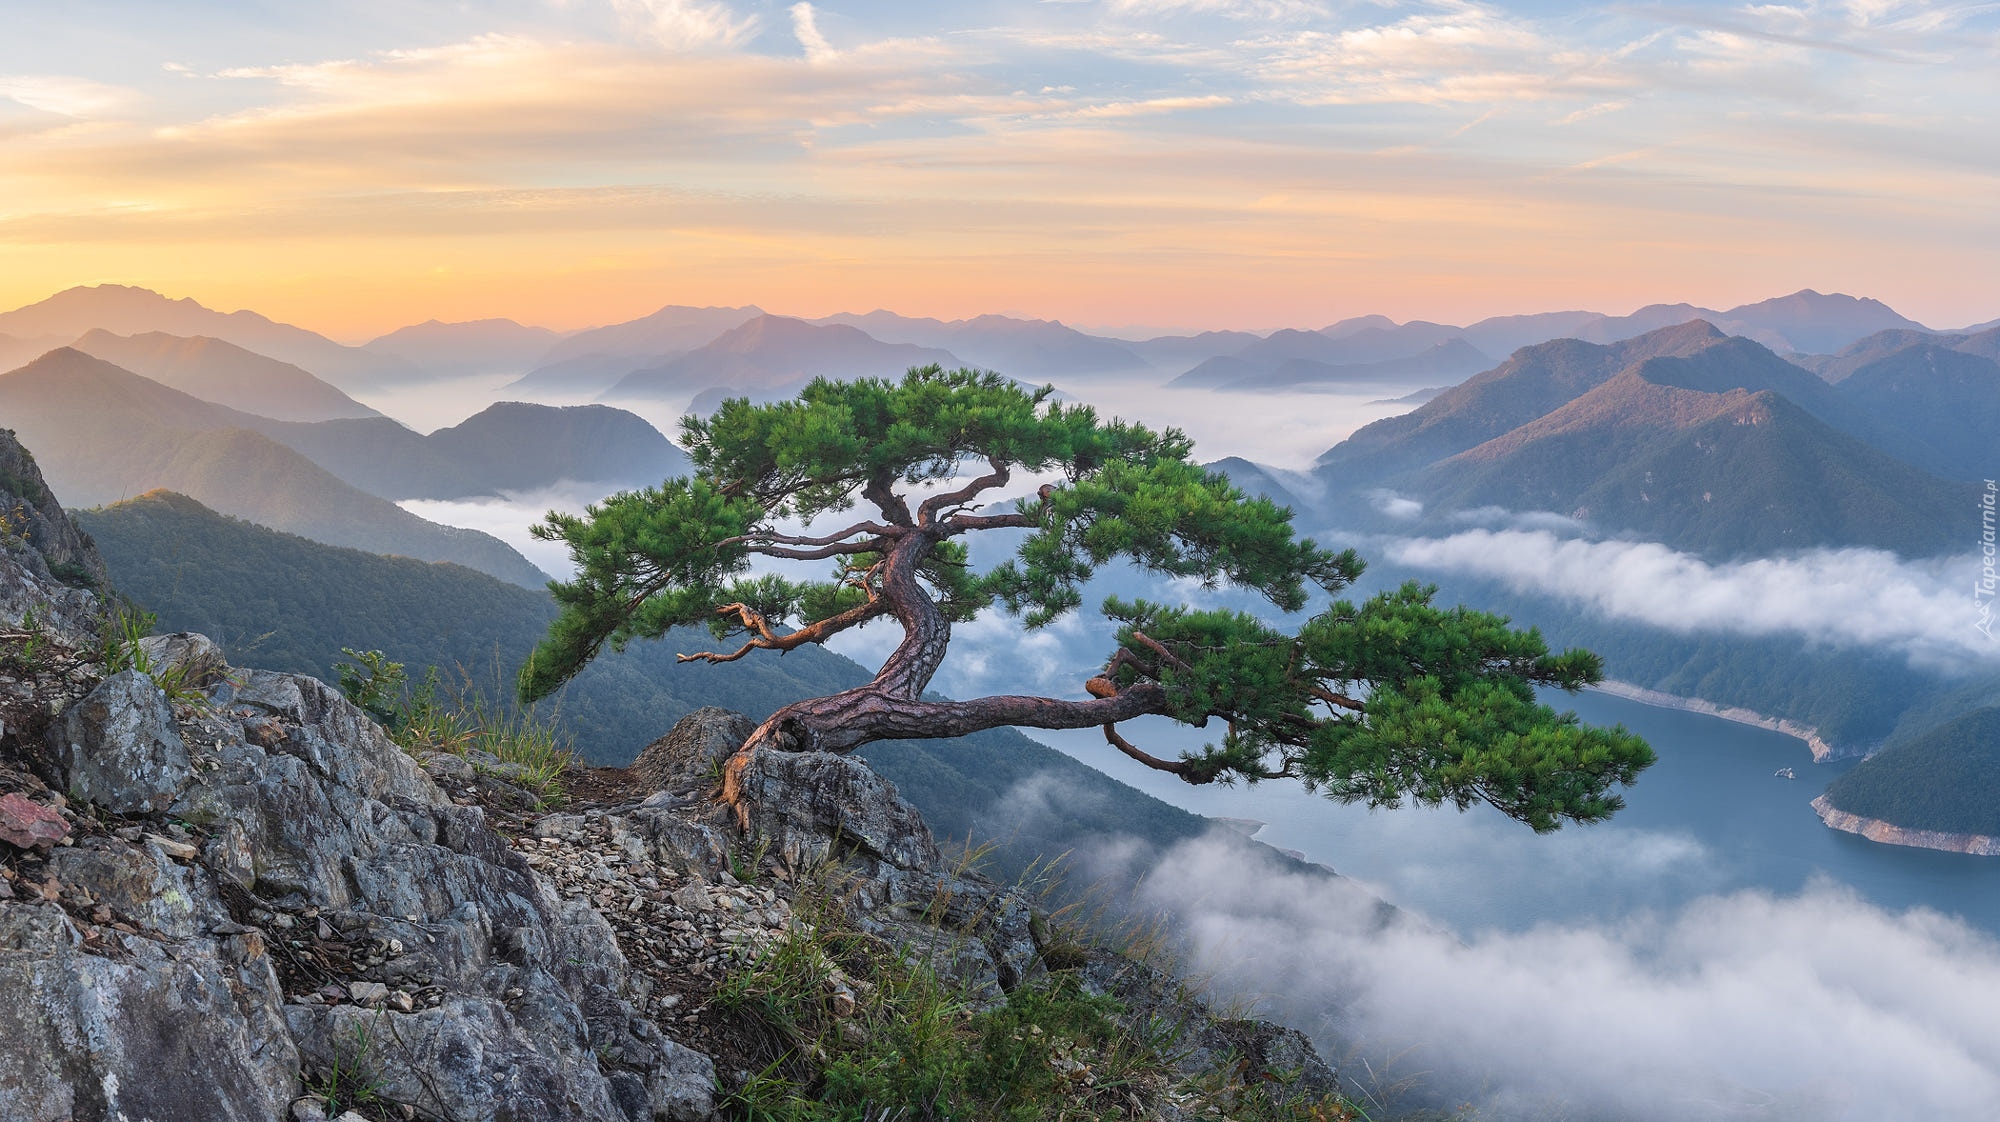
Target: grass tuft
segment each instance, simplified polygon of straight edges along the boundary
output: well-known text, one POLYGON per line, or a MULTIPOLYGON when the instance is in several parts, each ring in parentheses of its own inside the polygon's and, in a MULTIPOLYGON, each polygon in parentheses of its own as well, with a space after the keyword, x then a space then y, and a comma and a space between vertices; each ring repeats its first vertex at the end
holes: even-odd
POLYGON ((467 677, 447 686, 434 666, 419 685, 409 685, 403 664, 390 661, 379 651, 342 650, 353 661, 337 666, 340 688, 350 700, 373 716, 402 748, 420 758, 444 752, 474 761, 475 769, 490 772, 531 792, 539 808, 560 804, 566 798, 561 779, 577 758, 571 740, 535 709, 510 702, 496 703, 467 677), (498 760, 499 768, 482 762, 488 756, 498 760))

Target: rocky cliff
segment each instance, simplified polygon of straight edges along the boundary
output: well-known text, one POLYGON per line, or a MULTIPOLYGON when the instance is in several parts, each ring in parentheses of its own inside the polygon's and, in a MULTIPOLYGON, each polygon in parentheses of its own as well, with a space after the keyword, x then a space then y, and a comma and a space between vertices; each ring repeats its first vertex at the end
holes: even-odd
MULTIPOLYGON (((1212 1017, 1168 976, 1104 952, 1057 943, 1033 899, 944 859, 919 815, 859 760, 767 753, 745 775, 750 832, 711 800, 713 769, 748 733, 743 717, 710 708, 685 719, 626 772, 581 777, 575 804, 551 811, 510 781, 509 766, 474 753, 414 759, 337 691, 310 677, 228 667, 214 644, 192 634, 135 641, 103 626, 102 568, 11 438, 0 438, 0 484, 20 511, 0 559, 0 984, 0 1117, 39 1122, 406 1118, 517 1121, 740 1118, 742 1090, 780 1060, 809 1083, 817 1046, 785 1041, 721 996, 816 924, 851 931, 860 958, 830 966, 811 1002, 835 1019, 852 1010, 869 954, 950 984, 969 1018, 1044 983, 1055 966, 1133 1025, 1175 1025, 1177 1046, 1161 1068, 1241 1091, 1280 1077, 1309 1096, 1334 1092, 1335 1076, 1293 1031, 1212 1017)), ((1188 1092, 1171 1080, 1117 1091, 1124 1117, 1196 1117, 1188 1092)), ((876 1032, 856 1018, 839 1040, 876 1032)))

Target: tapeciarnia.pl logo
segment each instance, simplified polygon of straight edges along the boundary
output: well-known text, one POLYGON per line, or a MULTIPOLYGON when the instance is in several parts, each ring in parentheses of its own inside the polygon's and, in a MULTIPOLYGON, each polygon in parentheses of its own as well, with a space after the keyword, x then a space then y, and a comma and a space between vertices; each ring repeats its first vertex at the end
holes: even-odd
POLYGON ((2000 549, 1996 544, 1996 498, 2000 498, 2000 485, 1990 479, 1985 481, 1985 489, 1980 499, 1982 530, 1980 544, 1981 561, 1980 576, 1975 585, 1976 628, 1990 639, 1995 638, 1993 630, 1993 611, 1996 592, 2000 592, 2000 572, 1996 572, 1996 554, 2000 549))

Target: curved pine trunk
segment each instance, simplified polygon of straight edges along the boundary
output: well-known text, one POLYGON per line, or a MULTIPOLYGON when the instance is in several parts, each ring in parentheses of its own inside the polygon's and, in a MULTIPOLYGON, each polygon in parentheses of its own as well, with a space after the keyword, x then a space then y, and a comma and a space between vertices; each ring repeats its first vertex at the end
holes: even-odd
POLYGON ((1001 726, 1070 729, 1105 725, 1165 710, 1165 693, 1157 684, 1143 683, 1111 696, 1079 701, 1020 695, 1002 695, 958 701, 927 700, 922 696, 947 651, 951 624, 917 579, 917 569, 936 541, 919 532, 899 542, 884 566, 881 592, 904 629, 904 638, 868 685, 782 707, 765 720, 726 765, 723 798, 738 805, 741 771, 758 750, 849 752, 866 744, 889 739, 953 738, 1001 726))

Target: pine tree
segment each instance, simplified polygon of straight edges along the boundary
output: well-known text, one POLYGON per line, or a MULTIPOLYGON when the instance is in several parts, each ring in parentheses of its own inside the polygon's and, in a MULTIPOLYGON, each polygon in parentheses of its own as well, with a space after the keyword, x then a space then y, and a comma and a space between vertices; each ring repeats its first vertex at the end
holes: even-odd
POLYGON ((1037 629, 1081 607, 1083 586, 1101 567, 1121 559, 1156 574, 1254 589, 1287 614, 1304 610, 1316 589, 1337 595, 1362 573, 1361 559, 1295 536, 1290 512, 1191 462, 1192 441, 1172 428, 1158 434, 988 373, 928 367, 898 380, 814 381, 795 400, 763 405, 732 399, 711 417, 682 421, 695 474, 643 491, 617 494, 577 516, 551 512, 536 536, 568 543, 578 575, 551 586, 562 610, 520 676, 524 698, 544 697, 601 651, 697 622, 744 641, 734 650, 680 656, 715 663, 800 647, 876 621, 894 621, 903 638, 867 685, 782 707, 762 723, 726 771, 725 798, 753 751, 849 751, 880 739, 954 737, 1001 725, 1056 729, 1102 726, 1108 744, 1139 762, 1198 784, 1221 779, 1295 779, 1336 799, 1378 806, 1488 803, 1539 831, 1606 818, 1623 804, 1612 788, 1630 783, 1654 758, 1644 741, 1620 727, 1593 728, 1536 700, 1538 685, 1573 691, 1602 679, 1601 659, 1585 650, 1550 653, 1539 635, 1488 613, 1433 605, 1435 589, 1410 584, 1356 604, 1339 599, 1289 633, 1242 611, 1109 599, 1102 612, 1118 625, 1110 658, 1079 699, 1008 695, 945 701, 925 694, 956 625, 995 605, 1037 629), (1202 752, 1163 760, 1127 740, 1118 723, 1152 713, 1224 732, 1202 752), (983 573, 972 570, 964 537, 1000 529, 1026 531, 1013 558, 983 573), (755 557, 833 563, 825 581, 747 575, 755 557), (1015 506, 981 507, 1019 473, 1060 476, 1015 506))

